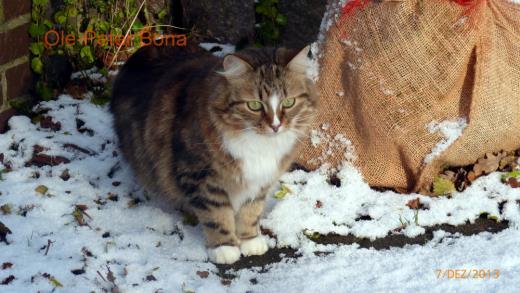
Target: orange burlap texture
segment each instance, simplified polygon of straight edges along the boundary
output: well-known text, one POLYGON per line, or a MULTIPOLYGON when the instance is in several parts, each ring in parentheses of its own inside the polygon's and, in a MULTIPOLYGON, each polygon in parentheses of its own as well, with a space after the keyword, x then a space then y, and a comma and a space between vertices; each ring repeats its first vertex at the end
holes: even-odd
MULTIPOLYGON (((345 15, 329 28, 321 48, 320 69, 318 87, 321 96, 319 113, 313 129, 326 129, 331 135, 342 134, 352 142, 356 156, 354 162, 370 186, 392 188, 397 190, 428 193, 434 178, 443 166, 459 166, 472 164, 486 153, 502 150, 510 151, 520 147, 520 6, 504 0, 482 0, 468 8, 446 0, 406 1, 372 1, 362 8, 345 15), (426 125, 431 123, 457 119, 466 118, 467 126, 457 140, 431 161, 425 159, 444 138, 441 132, 431 132, 426 125)), ((327 162, 337 165, 344 160, 344 152, 339 149, 330 154, 330 145, 305 145, 298 163, 310 169, 318 168, 316 159, 328 151, 327 162)))

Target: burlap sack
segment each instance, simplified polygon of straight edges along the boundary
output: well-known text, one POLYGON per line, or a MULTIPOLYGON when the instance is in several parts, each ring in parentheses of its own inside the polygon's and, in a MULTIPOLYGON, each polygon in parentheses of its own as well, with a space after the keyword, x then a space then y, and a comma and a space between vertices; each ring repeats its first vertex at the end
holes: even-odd
MULTIPOLYGON (((337 164, 346 158, 342 147, 338 148, 323 142, 324 135, 337 142, 342 141, 334 135, 342 134, 351 141, 357 158, 353 161, 370 185, 406 191, 427 192, 442 166, 470 165, 487 152, 520 148, 520 6, 504 0, 476 0, 472 5, 462 6, 450 0, 420 0, 387 1, 369 1, 365 7, 353 10, 329 27, 322 45, 318 86, 321 93, 321 104, 313 135, 321 134, 321 140, 313 136, 313 144, 306 145, 298 163, 312 169, 325 162, 337 164), (432 150, 445 139, 440 131, 435 132, 428 129, 430 123, 457 119, 466 118, 467 126, 457 140, 439 155, 431 159, 432 150)), ((343 140, 342 146, 349 147, 343 140)))

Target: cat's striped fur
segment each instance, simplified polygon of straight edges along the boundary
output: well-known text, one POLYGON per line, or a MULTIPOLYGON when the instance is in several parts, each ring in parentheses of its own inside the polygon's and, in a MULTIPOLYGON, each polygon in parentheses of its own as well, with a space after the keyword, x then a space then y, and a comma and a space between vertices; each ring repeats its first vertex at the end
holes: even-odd
POLYGON ((266 192, 289 166, 295 154, 295 149, 314 115, 317 100, 313 84, 305 75, 308 48, 299 52, 283 49, 249 49, 221 59, 208 54, 179 53, 166 48, 145 47, 134 54, 123 67, 115 83, 111 107, 114 114, 114 124, 123 152, 141 183, 151 192, 168 197, 197 215, 204 230, 211 260, 218 263, 233 263, 242 255, 263 254, 268 246, 259 234, 259 218, 263 210, 266 192), (263 108, 259 111, 250 110, 247 101, 260 101, 263 108), (285 108, 281 103, 285 98, 295 98, 294 106, 285 108))

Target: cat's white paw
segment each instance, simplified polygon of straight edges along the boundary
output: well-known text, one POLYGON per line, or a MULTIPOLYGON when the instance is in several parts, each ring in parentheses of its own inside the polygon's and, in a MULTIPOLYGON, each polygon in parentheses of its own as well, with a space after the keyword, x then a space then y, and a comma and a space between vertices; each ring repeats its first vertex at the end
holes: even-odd
POLYGON ((268 250, 268 246, 266 241, 264 237, 260 235, 253 238, 245 240, 242 240, 240 246, 240 250, 244 256, 258 255, 262 255, 268 250))
POLYGON ((209 258, 211 262, 219 264, 231 264, 237 261, 240 257, 240 252, 239 248, 234 246, 223 245, 215 248, 209 248, 208 251, 209 258))

